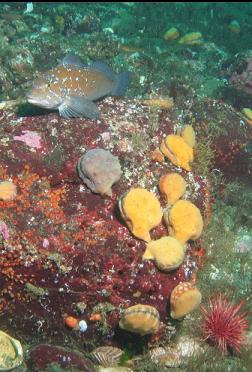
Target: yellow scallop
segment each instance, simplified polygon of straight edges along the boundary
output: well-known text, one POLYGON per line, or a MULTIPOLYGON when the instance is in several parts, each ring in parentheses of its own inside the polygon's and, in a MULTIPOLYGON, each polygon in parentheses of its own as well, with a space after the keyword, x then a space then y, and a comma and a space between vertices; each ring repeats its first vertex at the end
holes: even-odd
POLYGON ((143 259, 153 259, 159 269, 168 272, 173 270, 179 267, 183 263, 185 253, 185 249, 183 245, 176 239, 172 237, 163 237, 157 240, 149 242, 147 246, 146 250, 143 256, 143 259))
POLYGON ((181 135, 184 140, 189 146, 193 148, 195 145, 196 140, 195 137, 195 132, 192 126, 190 125, 186 125, 183 130, 181 135))
POLYGON ((170 302, 171 306, 171 317, 174 319, 178 319, 183 317, 194 310, 199 306, 201 302, 202 296, 199 290, 189 282, 182 282, 174 288, 171 294, 170 302))
POLYGON ((176 173, 169 173, 164 175, 160 178, 159 185, 159 189, 161 193, 161 194, 165 195, 167 202, 171 205, 173 205, 178 199, 182 197, 186 190, 187 185, 184 179, 180 174, 176 173))
POLYGON ((17 189, 15 184, 9 181, 3 181, 1 182, 0 183, 0 199, 5 201, 9 201, 15 199, 15 198, 17 194, 17 189))
POLYGON ((170 235, 176 237, 179 241, 183 243, 183 244, 189 240, 195 240, 199 238, 202 232, 203 228, 203 220, 200 211, 194 204, 187 200, 178 200, 173 206, 170 211, 168 217, 165 214, 164 218, 169 230, 170 235))
POLYGON ((165 32, 164 36, 163 36, 166 41, 170 41, 174 40, 178 38, 180 34, 177 28, 173 27, 171 28, 165 32))
POLYGON ((158 331, 160 324, 160 318, 158 310, 154 307, 149 305, 137 304, 126 309, 119 323, 120 328, 135 333, 137 333, 143 336, 143 335, 155 333, 158 331))
POLYGON ((190 164, 193 160, 194 159, 193 152, 193 148, 186 143, 186 142, 181 136, 177 135, 168 135, 162 142, 160 148, 161 152, 174 164, 188 171, 191 171, 191 168, 190 164))
POLYGON ((191 32, 184 35, 179 41, 178 40, 179 44, 194 45, 202 45, 203 43, 203 35, 199 32, 191 32))
POLYGON ((145 189, 139 188, 134 188, 121 197, 119 201, 119 206, 122 216, 133 235, 142 240, 147 241, 151 241, 150 234, 150 230, 157 226, 161 222, 163 213, 159 202, 155 195, 149 191, 145 189))

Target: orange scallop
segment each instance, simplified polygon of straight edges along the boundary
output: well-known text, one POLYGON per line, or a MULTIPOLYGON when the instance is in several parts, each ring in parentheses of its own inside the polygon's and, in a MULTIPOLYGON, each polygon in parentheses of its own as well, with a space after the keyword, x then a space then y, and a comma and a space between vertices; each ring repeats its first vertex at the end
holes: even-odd
POLYGON ((1 182, 0 183, 0 199, 5 201, 9 201, 15 199, 15 198, 17 194, 17 189, 15 184, 9 181, 3 181, 1 182))

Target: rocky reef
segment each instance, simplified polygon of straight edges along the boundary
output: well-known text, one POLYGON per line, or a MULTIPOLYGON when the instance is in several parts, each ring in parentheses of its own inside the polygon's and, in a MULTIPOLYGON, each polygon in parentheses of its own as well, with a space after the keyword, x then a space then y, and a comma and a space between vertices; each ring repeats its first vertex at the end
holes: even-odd
MULTIPOLYGON (((246 15, 247 23, 230 16, 223 4, 200 4, 201 20, 197 29, 191 19, 197 13, 191 4, 160 4, 153 11, 153 4, 127 3, 114 4, 90 3, 81 5, 62 3, 57 7, 50 3, 45 6, 40 3, 7 3, 0 15, 0 98, 0 257, 0 328, 14 339, 18 339, 25 348, 23 370, 72 370, 91 371, 116 366, 117 371, 150 371, 170 367, 191 370, 212 366, 214 359, 216 368, 240 370, 250 364, 251 335, 240 337, 239 344, 246 347, 242 355, 222 356, 202 340, 204 311, 200 314, 200 301, 206 306, 209 292, 223 293, 233 309, 242 300, 251 308, 251 202, 252 166, 251 133, 252 112, 249 105, 249 92, 243 83, 251 78, 250 54, 232 55, 246 45, 250 16, 246 15), (25 92, 39 72, 54 67, 67 52, 77 53, 86 64, 98 59, 106 60, 114 71, 128 70, 132 71, 132 81, 125 98, 103 98, 97 102, 101 116, 99 120, 61 118, 58 114, 33 107, 26 102, 25 92), (218 25, 219 30, 220 38, 214 33, 218 25), (234 46, 233 39, 240 41, 234 46), (174 25, 175 15, 179 21, 174 25)), ((217 329, 209 322, 208 329, 217 329)), ((215 333, 210 339, 218 339, 215 333)))
MULTIPOLYGON (((126 101, 107 98, 98 105, 103 117, 99 122, 83 119, 64 119, 55 114, 22 117, 5 110, 1 110, 1 180, 13 182, 16 186, 16 195, 12 200, 1 200, 1 217, 9 234, 2 233, 1 266, 1 311, 3 321, 28 342, 35 333, 38 342, 53 340, 60 345, 71 344, 84 344, 87 351, 95 345, 106 343, 119 345, 132 336, 119 329, 118 325, 124 309, 142 303, 155 307, 160 315, 161 326, 158 335, 146 336, 146 341, 167 338, 169 314, 167 307, 172 290, 181 282, 195 279, 199 267, 198 254, 204 244, 201 239, 187 242, 184 261, 177 270, 167 273, 159 269, 152 260, 142 260, 146 248, 145 243, 132 235, 120 216, 118 201, 123 194, 135 187, 142 187, 153 192, 165 209, 166 199, 158 192, 159 178, 170 172, 179 172, 186 181, 187 189, 184 198, 194 203, 200 210, 206 226, 212 204, 210 180, 205 176, 180 169, 168 160, 156 161, 155 154, 165 136, 177 130, 178 123, 172 120, 170 111, 160 109, 156 111, 158 125, 154 133, 150 126, 149 108, 138 100, 126 101), (119 159, 123 173, 120 179, 113 187, 112 196, 103 196, 92 192, 79 177, 76 166, 81 155, 88 150, 99 147, 108 150, 119 159), (66 314, 87 322, 87 330, 83 332, 65 327, 64 320, 66 314), (33 146, 31 142, 22 142, 19 136, 22 132, 36 134, 40 139, 40 146, 33 146), (138 143, 138 148, 134 148, 134 138, 144 134, 146 138, 138 143), (100 314, 95 321, 94 314, 100 314)), ((151 231, 151 239, 156 240, 167 235, 167 228, 164 220, 151 231)), ((195 125, 197 142, 203 140, 205 132, 195 125)), ((221 162, 216 151, 215 162, 221 162)), ((214 140, 217 147, 219 142, 218 137, 214 140)), ((224 112, 228 110, 227 106, 223 106, 224 112)), ((228 125, 225 130, 230 131, 228 125)))

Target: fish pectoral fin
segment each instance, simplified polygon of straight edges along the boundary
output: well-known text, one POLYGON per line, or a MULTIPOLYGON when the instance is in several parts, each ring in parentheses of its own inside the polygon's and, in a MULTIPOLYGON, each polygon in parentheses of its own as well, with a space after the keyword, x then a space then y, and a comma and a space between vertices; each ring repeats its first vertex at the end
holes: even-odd
POLYGON ((83 62, 79 56, 75 54, 71 53, 68 53, 59 64, 59 66, 61 65, 65 66, 69 65, 73 65, 78 67, 80 68, 87 67, 83 62))
POLYGON ((64 99, 64 100, 60 106, 58 107, 60 115, 66 118, 86 117, 90 119, 98 119, 99 117, 99 112, 97 107, 93 102, 82 97, 74 96, 69 96, 64 99))

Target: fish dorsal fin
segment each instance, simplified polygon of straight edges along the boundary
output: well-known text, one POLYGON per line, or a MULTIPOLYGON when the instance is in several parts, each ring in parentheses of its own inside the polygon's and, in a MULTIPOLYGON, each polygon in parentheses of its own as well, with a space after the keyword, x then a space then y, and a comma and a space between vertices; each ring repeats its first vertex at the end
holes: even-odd
POLYGON ((113 80, 114 80, 116 76, 111 69, 107 64, 101 61, 94 61, 90 66, 90 68, 101 72, 105 74, 108 79, 113 80))
POLYGON ((68 65, 72 65, 76 66, 80 68, 87 67, 82 61, 80 57, 79 56, 72 53, 70 53, 66 55, 60 63, 59 65, 67 66, 68 65))

